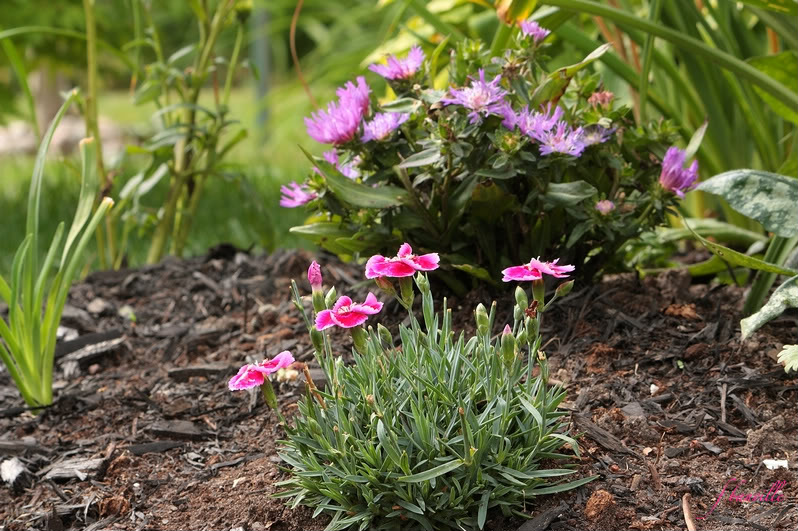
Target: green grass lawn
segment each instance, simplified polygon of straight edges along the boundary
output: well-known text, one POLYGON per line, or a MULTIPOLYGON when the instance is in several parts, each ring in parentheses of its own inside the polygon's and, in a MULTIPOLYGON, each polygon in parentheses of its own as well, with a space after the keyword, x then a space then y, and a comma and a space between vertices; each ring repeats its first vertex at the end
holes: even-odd
MULTIPOLYGON (((312 108, 304 91, 294 82, 273 87, 263 102, 258 102, 252 87, 235 88, 230 100, 230 116, 249 130, 249 136, 235 148, 230 157, 241 176, 207 183, 186 250, 187 255, 201 254, 216 243, 229 242, 243 248, 253 247, 256 251, 278 247, 309 246, 306 242, 288 233, 289 228, 302 222, 304 215, 303 209, 285 209, 279 206, 279 185, 294 180, 302 182, 310 166, 298 145, 318 154, 325 149, 306 135, 303 117, 310 115, 312 108), (268 119, 264 128, 259 131, 256 122, 260 108, 267 109, 268 119)), ((8 274, 17 247, 24 237, 25 208, 33 163, 33 156, 4 157, 0 169, 0 218, 5 234, 0 240, 0 274, 8 274)), ((46 240, 60 221, 70 222, 80 189, 76 155, 65 158, 51 156, 45 171, 40 224, 46 240)), ((150 117, 156 109, 153 105, 135 106, 129 92, 105 92, 98 100, 99 113, 139 136, 154 130, 150 117)), ((131 235, 130 262, 133 266, 143 262, 152 228, 144 226, 131 235)), ((115 178, 115 194, 140 166, 148 162, 143 155, 139 160, 130 156, 115 178)), ((165 180, 147 196, 144 206, 154 212, 166 196, 167 184, 165 180)), ((334 87, 316 87, 313 94, 322 102, 333 95, 334 87)), ((202 93, 200 104, 210 106, 214 103, 212 90, 202 93)))

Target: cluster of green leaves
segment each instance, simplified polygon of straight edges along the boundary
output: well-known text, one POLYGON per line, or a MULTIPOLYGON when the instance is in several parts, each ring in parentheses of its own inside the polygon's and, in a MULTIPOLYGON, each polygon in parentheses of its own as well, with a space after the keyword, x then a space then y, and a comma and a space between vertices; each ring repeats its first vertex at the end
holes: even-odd
MULTIPOLYGON (((539 318, 526 316, 527 300, 521 288, 512 334, 503 334, 500 341, 491 338, 496 304, 489 314, 481 304, 476 310, 477 334, 469 339, 453 330, 451 313, 444 298, 442 314, 435 313, 427 277, 419 274, 415 280, 422 294, 424 327, 410 314, 410 327, 399 326, 400 346, 396 346, 388 330, 379 324, 377 333, 370 327, 366 344, 350 367, 332 353, 327 337, 317 355, 329 382, 326 391, 309 392, 299 404, 299 413, 279 454, 290 467, 291 478, 279 484, 286 489, 280 496, 293 498, 292 506, 304 504, 315 508, 314 516, 326 512, 333 517, 327 529, 483 529, 490 509, 499 509, 504 515, 518 514, 538 496, 569 490, 593 480, 592 476, 564 483, 561 478, 576 472, 574 465, 546 469, 541 462, 571 458, 562 449, 566 443, 578 455, 578 443, 567 434, 558 406, 566 395, 564 389, 547 385, 547 366, 540 348, 539 318), (533 377, 532 367, 540 362, 541 374, 533 377)), ((294 286, 296 305, 303 306, 294 286)))
POLYGON ((666 123, 635 128, 625 106, 602 107, 588 104, 588 97, 601 86, 598 76, 578 74, 608 49, 603 46, 579 63, 550 72, 544 71, 545 59, 537 48, 525 48, 520 37, 517 44, 497 59, 476 41, 464 41, 452 52, 448 79, 452 86, 467 86, 481 67, 489 80, 501 73, 503 86, 514 109, 552 109, 559 104, 572 127, 615 129, 608 141, 589 146, 579 158, 561 154, 541 155, 536 143, 517 130, 509 131, 497 115, 472 124, 461 106, 440 103, 447 92, 435 89, 435 60, 443 47, 434 50, 423 77, 392 85, 398 98, 375 108, 374 112, 409 112, 411 117, 391 140, 363 144, 356 140, 339 149, 341 160, 356 161, 362 176, 357 182, 346 178, 325 160, 313 161, 319 171, 310 176, 310 186, 319 192, 319 198, 310 204, 317 215, 310 224, 292 229, 340 255, 372 254, 408 241, 421 248, 435 248, 449 265, 485 281, 495 280, 489 272, 539 255, 558 256, 577 265, 586 276, 612 266, 618 249, 631 238, 663 221, 667 206, 674 204, 674 196, 656 183, 661 169, 658 161, 676 134, 666 123), (595 207, 598 200, 612 200, 617 208, 604 216, 595 207))
POLYGON ((106 197, 92 213, 95 196, 99 181, 97 173, 97 146, 93 139, 84 139, 80 145, 82 164, 80 197, 69 231, 63 243, 64 223, 59 224, 43 262, 39 256, 39 208, 45 158, 55 129, 68 108, 78 95, 74 91, 61 108, 46 133, 39 149, 32 177, 28 203, 26 235, 15 256, 9 281, 0 276, 0 297, 8 306, 8 323, 0 317, 0 356, 26 403, 33 407, 49 405, 52 401, 52 373, 57 331, 69 289, 83 261, 85 247, 91 239, 97 226, 114 203, 106 197))

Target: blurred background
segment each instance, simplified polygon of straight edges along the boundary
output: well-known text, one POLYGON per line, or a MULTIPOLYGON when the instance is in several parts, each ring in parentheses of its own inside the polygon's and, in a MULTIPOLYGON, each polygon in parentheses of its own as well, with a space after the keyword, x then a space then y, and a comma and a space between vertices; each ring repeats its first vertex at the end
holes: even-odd
MULTIPOLYGON (((685 140, 708 118, 709 127, 699 155, 703 177, 742 166, 795 175, 794 111, 729 66, 728 57, 754 68, 796 92, 798 80, 795 51, 798 46, 793 0, 731 2, 724 0, 497 1, 479 0, 303 0, 271 0, 237 1, 59 0, 57 10, 50 0, 2 0, 4 14, 0 34, 0 215, 0 275, 8 272, 25 228, 25 205, 38 142, 63 100, 61 93, 79 86, 83 102, 69 111, 56 132, 45 169, 41 224, 46 242, 60 220, 72 219, 79 192, 80 172, 76 143, 94 126, 101 136, 106 190, 120 206, 106 236, 116 233, 113 250, 96 252, 93 267, 136 266, 169 254, 196 255, 223 241, 256 251, 308 245, 287 231, 304 220, 302 209, 279 208, 279 185, 304 179, 310 169, 299 145, 318 155, 325 148, 307 137, 303 120, 316 106, 324 107, 339 86, 388 53, 400 53, 419 41, 429 51, 446 38, 475 37, 495 44, 499 26, 497 12, 509 6, 553 29, 550 70, 577 62, 603 42, 611 42, 614 51, 595 64, 606 88, 634 107, 636 118, 673 120, 685 140), (178 176, 189 191, 176 205, 194 217, 185 235, 171 235, 182 244, 154 253, 151 246, 178 176), (702 55, 678 40, 680 35, 697 39, 718 54, 702 55), (186 134, 180 127, 190 127, 195 140, 184 151, 189 163, 175 154, 186 134), (214 165, 186 171, 194 160, 215 160, 214 165), (292 19, 296 56, 303 77, 298 76, 292 54, 292 19), (651 27, 664 28, 672 33, 652 36, 651 27), (193 203, 196 186, 205 188, 193 203)), ((687 200, 694 217, 704 215, 707 199, 697 194, 687 200)), ((750 229, 762 230, 754 223, 725 208, 726 218, 750 229)), ((377 76, 368 76, 377 97, 389 96, 377 76)))

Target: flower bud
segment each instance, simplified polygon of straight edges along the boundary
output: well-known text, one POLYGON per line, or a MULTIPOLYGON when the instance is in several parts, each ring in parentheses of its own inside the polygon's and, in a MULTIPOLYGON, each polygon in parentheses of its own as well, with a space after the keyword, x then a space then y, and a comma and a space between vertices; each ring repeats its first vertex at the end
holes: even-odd
POLYGON ((569 294, 572 289, 574 284, 574 280, 570 280, 561 284, 556 288, 555 295, 557 297, 563 297, 569 294))
POLYGON ((337 293, 335 288, 333 285, 327 293, 324 300, 325 306, 327 308, 333 307, 337 298, 337 293))
POLYGON ((320 355, 323 351, 323 336, 321 332, 317 329, 315 325, 311 327, 310 335, 313 346, 316 352, 320 355))
POLYGON ((378 334, 382 342, 389 346, 393 346, 393 340, 392 336, 390 332, 386 327, 381 324, 377 325, 378 334))
POLYGON ((362 326, 357 326, 350 329, 355 349, 359 354, 364 355, 367 353, 367 343, 368 335, 365 330, 362 326))
POLYGON ((375 282, 380 289, 387 294, 392 296, 396 294, 395 288, 394 288, 393 284, 389 278, 385 277, 376 277, 375 282))
POLYGON ((322 289, 322 276, 320 267, 318 263, 314 260, 310 265, 307 273, 307 277, 313 291, 317 291, 322 289))
POLYGON ((519 334, 517 340, 518 345, 523 345, 527 343, 527 333, 525 329, 522 329, 519 334))
POLYGON ((430 289, 429 283, 427 277, 422 273, 418 273, 415 278, 416 285, 418 286, 421 293, 425 294, 429 293, 430 289))
POLYGON ((408 306, 412 305, 415 296, 413 286, 413 282, 411 277, 403 277, 399 279, 401 297, 403 302, 408 306))
POLYGON ((486 335, 489 331, 490 325, 489 316, 485 307, 481 302, 476 308, 475 313, 476 320, 478 333, 481 335, 486 335))
POLYGON ((533 341, 537 338, 539 330, 539 320, 536 318, 527 318, 526 323, 525 330, 528 338, 527 341, 533 341))
POLYGON ((501 352, 504 363, 509 366, 515 358, 516 350, 516 342, 509 325, 506 325, 501 337, 501 352))
POLYGON ((235 11, 238 21, 243 24, 246 23, 250 15, 253 8, 253 0, 238 0, 235 5, 235 11))
POLYGON ((515 298, 517 306, 523 311, 528 307, 528 298, 526 293, 524 289, 518 286, 515 291, 515 298))

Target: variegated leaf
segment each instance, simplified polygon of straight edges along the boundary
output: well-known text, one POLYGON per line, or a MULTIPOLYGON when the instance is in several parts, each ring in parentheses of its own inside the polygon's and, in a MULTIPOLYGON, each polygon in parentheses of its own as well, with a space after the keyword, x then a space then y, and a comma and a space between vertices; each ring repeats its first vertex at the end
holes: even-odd
POLYGON ((798 179, 764 171, 747 169, 737 169, 717 175, 701 183, 696 189, 722 196, 737 211, 760 222, 767 230, 784 237, 798 236, 798 179))
POLYGON ((768 322, 782 314, 789 307, 798 307, 798 275, 789 279, 776 289, 766 304, 758 312, 740 321, 743 340, 751 334, 768 322))

